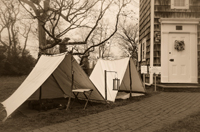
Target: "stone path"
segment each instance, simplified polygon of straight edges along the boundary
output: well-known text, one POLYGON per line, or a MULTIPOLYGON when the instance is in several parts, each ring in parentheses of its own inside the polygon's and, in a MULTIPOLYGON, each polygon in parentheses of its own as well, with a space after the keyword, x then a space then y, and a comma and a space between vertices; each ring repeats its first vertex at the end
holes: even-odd
POLYGON ((161 128, 166 125, 182 119, 187 116, 200 110, 200 93, 182 93, 180 92, 178 93, 165 92, 145 99, 141 101, 124 106, 119 107, 106 111, 97 114, 93 114, 88 116, 75 119, 65 122, 49 126, 34 130, 31 132, 113 132, 152 132, 161 128))

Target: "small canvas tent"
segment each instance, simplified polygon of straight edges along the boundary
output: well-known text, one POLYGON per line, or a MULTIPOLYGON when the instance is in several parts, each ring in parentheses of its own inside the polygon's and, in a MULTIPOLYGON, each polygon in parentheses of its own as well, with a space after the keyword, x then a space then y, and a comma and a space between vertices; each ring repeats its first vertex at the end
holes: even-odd
POLYGON ((2 103, 7 113, 7 117, 6 118, 11 114, 24 102, 28 99, 34 100, 37 99, 37 101, 40 97, 43 99, 55 98, 64 97, 64 95, 70 97, 72 96, 71 84, 72 80, 72 72, 73 70, 74 78, 74 88, 88 89, 93 89, 93 91, 90 97, 90 99, 99 100, 104 100, 102 96, 98 91, 85 73, 76 61, 71 55, 71 54, 64 53, 58 55, 50 56, 42 55, 34 68, 28 76, 15 92, 6 100, 2 103))
POLYGON ((118 91, 114 91, 113 88, 113 79, 117 76, 120 80, 120 90, 127 91, 135 92, 139 92, 143 93, 145 92, 145 88, 144 88, 141 80, 134 64, 133 60, 129 58, 124 58, 124 59, 109 61, 111 60, 107 60, 99 59, 93 71, 90 76, 90 79, 94 84, 103 96, 105 99, 106 97, 108 101, 115 101, 118 91), (105 69, 107 72, 106 78, 105 75, 105 69), (107 87, 107 91, 105 91, 105 87, 106 87, 107 87), (132 87, 130 87, 131 85, 129 84, 132 83, 132 87), (109 72, 110 71, 115 71, 115 72, 109 72), (116 72, 117 74, 117 75, 114 73, 116 72), (106 82, 106 86, 105 86, 105 82, 106 82), (106 95, 107 93, 107 97, 106 95))

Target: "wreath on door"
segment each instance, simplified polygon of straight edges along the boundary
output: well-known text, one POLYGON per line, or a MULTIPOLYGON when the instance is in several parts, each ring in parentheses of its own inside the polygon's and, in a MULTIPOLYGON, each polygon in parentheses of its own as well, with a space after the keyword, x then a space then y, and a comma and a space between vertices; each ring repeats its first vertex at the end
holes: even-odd
POLYGON ((175 40, 174 44, 174 48, 178 51, 182 51, 185 50, 185 44, 183 40, 179 41, 181 40, 175 40))

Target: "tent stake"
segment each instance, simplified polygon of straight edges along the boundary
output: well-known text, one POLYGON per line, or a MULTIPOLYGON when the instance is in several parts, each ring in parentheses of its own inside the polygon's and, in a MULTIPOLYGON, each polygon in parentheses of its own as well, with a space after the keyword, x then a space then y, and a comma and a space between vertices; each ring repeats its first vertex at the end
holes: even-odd
POLYGON ((66 110, 68 110, 71 100, 71 97, 69 97, 67 105, 66 110))
POLYGON ((131 69, 131 64, 129 59, 129 71, 130 83, 130 97, 132 97, 132 82, 131 69))

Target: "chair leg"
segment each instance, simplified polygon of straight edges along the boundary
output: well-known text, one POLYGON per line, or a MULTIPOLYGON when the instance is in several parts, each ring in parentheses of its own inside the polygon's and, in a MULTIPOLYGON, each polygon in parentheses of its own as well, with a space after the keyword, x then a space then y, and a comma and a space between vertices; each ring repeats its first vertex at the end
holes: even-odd
POLYGON ((84 108, 85 111, 87 105, 90 98, 90 96, 92 92, 91 90, 88 97, 85 95, 85 91, 84 94, 85 98, 86 96, 86 102, 84 108))
POLYGON ((70 105, 71 99, 71 97, 69 97, 68 102, 66 109, 67 110, 68 110, 70 105))

